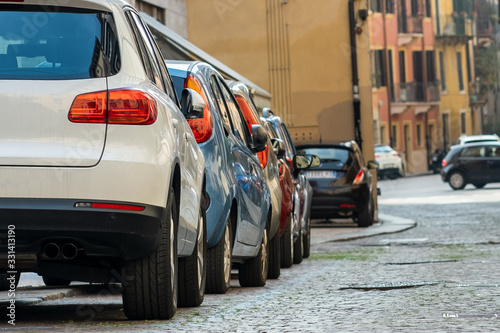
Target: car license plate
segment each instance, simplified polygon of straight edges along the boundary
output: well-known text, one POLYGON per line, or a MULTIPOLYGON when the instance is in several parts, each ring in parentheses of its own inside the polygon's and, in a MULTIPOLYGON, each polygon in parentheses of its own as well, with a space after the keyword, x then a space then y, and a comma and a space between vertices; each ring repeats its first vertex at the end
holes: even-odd
POLYGON ((307 176, 313 178, 335 178, 336 176, 336 171, 324 171, 317 170, 313 171, 307 171, 307 176))

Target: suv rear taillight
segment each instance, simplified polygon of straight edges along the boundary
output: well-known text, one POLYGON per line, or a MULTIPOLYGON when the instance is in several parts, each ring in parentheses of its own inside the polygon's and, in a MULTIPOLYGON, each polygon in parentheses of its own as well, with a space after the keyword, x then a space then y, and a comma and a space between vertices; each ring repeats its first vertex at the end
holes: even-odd
POLYGON ((208 100, 200 82, 194 75, 189 75, 185 81, 185 88, 189 88, 199 93, 202 97, 205 103, 204 114, 203 118, 186 119, 191 128, 197 142, 200 143, 207 141, 212 136, 213 128, 213 119, 209 105, 208 100))
POLYGON ((69 120, 76 123, 101 123, 116 124, 147 125, 155 122, 158 114, 156 101, 148 94, 144 92, 135 90, 115 90, 107 92, 105 91, 78 95, 73 102, 68 115, 69 120))
POLYGON ((441 163, 442 165, 442 167, 446 167, 448 163, 444 158, 441 163))

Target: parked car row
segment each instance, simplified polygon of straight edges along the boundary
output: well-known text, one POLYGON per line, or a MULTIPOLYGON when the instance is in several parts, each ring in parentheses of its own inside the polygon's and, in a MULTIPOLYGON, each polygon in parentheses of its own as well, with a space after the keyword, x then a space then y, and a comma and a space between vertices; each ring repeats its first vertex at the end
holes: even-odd
POLYGON ((150 31, 134 8, 122 0, 83 0, 60 6, 58 1, 2 1, 0 18, 8 29, 0 28, 0 95, 4 108, 0 130, 0 289, 7 290, 6 273, 35 272, 42 276, 47 286, 67 285, 74 281, 97 283, 122 282, 123 311, 129 319, 170 319, 179 307, 200 306, 206 293, 225 293, 230 287, 231 269, 238 268, 239 284, 244 287, 263 286, 268 278, 279 278, 281 268, 299 263, 310 254, 310 225, 312 190, 303 170, 320 165, 319 157, 297 153, 284 123, 268 109, 259 115, 246 86, 237 82, 227 82, 211 65, 201 62, 165 61, 150 31), (51 17, 33 33, 26 33, 24 22, 35 22, 49 11, 51 17))

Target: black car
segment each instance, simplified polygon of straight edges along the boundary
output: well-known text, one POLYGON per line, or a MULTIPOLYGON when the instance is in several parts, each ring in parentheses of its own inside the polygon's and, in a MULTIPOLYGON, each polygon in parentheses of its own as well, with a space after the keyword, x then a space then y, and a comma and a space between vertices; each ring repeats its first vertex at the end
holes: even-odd
POLYGON ((354 140, 337 144, 321 144, 297 146, 297 154, 311 154, 319 156, 321 160, 320 166, 311 168, 305 173, 313 189, 313 193, 311 209, 311 218, 352 218, 361 227, 367 227, 373 224, 374 216, 374 207, 372 177, 369 169, 377 168, 378 162, 370 161, 366 164, 358 146, 354 140))
POLYGON ((500 182, 500 142, 482 142, 453 146, 449 153, 445 157, 442 162, 441 178, 444 182, 448 182, 451 187, 455 190, 463 189, 468 184, 472 184, 477 188, 482 188, 488 183, 500 182))

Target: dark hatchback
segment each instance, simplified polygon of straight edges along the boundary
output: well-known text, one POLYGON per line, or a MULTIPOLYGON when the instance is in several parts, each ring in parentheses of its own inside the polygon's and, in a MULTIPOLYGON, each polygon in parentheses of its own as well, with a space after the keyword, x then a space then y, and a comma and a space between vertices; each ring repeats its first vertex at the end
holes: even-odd
POLYGON ((472 184, 477 188, 482 188, 488 183, 500 182, 500 142, 481 142, 454 146, 442 161, 441 177, 444 182, 448 182, 451 187, 455 190, 463 189, 468 184, 472 184))
POLYGON ((366 227, 373 224, 374 216, 374 207, 372 177, 369 169, 377 167, 377 162, 369 161, 367 165, 358 146, 353 140, 337 144, 321 144, 297 146, 297 154, 311 154, 319 156, 321 160, 320 166, 311 168, 305 173, 313 189, 313 194, 311 208, 311 218, 351 218, 361 227, 366 227))

